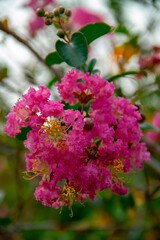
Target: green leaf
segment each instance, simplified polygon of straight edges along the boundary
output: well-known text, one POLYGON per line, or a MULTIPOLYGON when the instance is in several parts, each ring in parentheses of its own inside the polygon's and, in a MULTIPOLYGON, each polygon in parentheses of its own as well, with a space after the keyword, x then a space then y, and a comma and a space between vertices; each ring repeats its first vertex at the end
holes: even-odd
POLYGON ((144 71, 127 71, 129 72, 125 72, 117 75, 111 76, 110 75, 103 78, 109 82, 111 82, 116 79, 122 77, 126 76, 126 75, 141 74, 145 76, 147 76, 147 73, 144 71))
POLYGON ((86 83, 82 80, 82 79, 77 79, 76 82, 86 83))
POLYGON ((121 25, 117 25, 119 26, 115 28, 114 32, 118 33, 125 34, 129 35, 129 31, 128 30, 124 25, 120 24, 121 25))
POLYGON ((3 79, 8 77, 8 71, 7 67, 0 67, 0 81, 4 80, 3 79))
POLYGON ((160 132, 160 130, 155 127, 154 126, 147 123, 143 123, 141 124, 140 125, 140 129, 143 130, 149 130, 153 131, 160 132))
POLYGON ((46 56, 45 61, 48 66, 51 66, 55 64, 59 64, 63 62, 64 62, 62 58, 60 57, 56 51, 50 53, 46 56))
POLYGON ((73 109, 75 112, 75 110, 79 110, 80 112, 81 108, 81 104, 79 102, 74 105, 69 105, 71 104, 67 103, 63 100, 60 102, 65 105, 63 108, 64 110, 73 109))
POLYGON ((77 68, 82 67, 85 63, 87 59, 88 51, 87 41, 86 40, 82 33, 78 32, 73 34, 71 40, 69 44, 67 44, 59 39, 56 43, 56 49, 61 58, 69 65, 77 68))
POLYGON ((155 81, 160 87, 160 75, 158 75, 155 77, 155 81))
POLYGON ((23 141, 27 139, 27 133, 31 130, 33 129, 29 126, 25 127, 22 127, 21 129, 21 133, 18 133, 16 136, 17 139, 23 141))
POLYGON ((87 72, 92 73, 97 61, 94 57, 89 63, 88 66, 87 72))
POLYGON ((60 83, 60 80, 56 77, 55 77, 51 79, 46 86, 49 88, 51 88, 58 80, 60 83))
POLYGON ((100 37, 112 31, 112 30, 111 26, 110 26, 105 23, 99 22, 95 22, 97 23, 93 23, 85 25, 84 27, 79 30, 82 34, 83 33, 87 40, 88 45, 95 40, 100 37))

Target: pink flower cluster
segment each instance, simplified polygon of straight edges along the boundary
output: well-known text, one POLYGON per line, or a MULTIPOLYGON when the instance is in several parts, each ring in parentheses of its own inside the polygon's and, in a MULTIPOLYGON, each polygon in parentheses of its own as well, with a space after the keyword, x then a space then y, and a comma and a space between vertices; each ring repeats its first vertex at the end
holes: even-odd
POLYGON ((130 104, 128 100, 120 97, 116 98, 112 96, 114 92, 114 84, 106 81, 98 75, 90 75, 74 69, 71 69, 62 79, 61 83, 57 83, 56 85, 60 94, 60 98, 71 105, 78 103, 82 109, 73 111, 72 109, 64 110, 64 106, 60 101, 56 102, 49 100, 50 92, 45 86, 40 86, 37 92, 34 88, 30 88, 27 94, 22 95, 22 100, 18 101, 7 116, 8 121, 5 126, 4 130, 8 135, 12 137, 21 132, 21 128, 29 126, 33 129, 27 133, 27 138, 24 143, 25 147, 29 149, 30 153, 26 154, 27 170, 28 177, 42 176, 42 179, 35 191, 35 197, 44 204, 56 208, 65 205, 69 205, 70 209, 74 200, 83 203, 87 197, 94 199, 98 189, 103 190, 109 188, 116 194, 122 195, 127 193, 127 188, 124 186, 125 182, 125 174, 135 168, 143 168, 142 161, 149 161, 149 154, 146 150, 145 143, 139 143, 142 135, 138 121, 142 118, 135 105, 130 104))

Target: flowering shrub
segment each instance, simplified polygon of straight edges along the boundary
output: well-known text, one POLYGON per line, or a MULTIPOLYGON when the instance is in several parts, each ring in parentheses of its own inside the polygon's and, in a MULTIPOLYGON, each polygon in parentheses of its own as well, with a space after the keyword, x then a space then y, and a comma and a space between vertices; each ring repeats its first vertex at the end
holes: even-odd
POLYGON ((114 84, 106 81, 100 76, 82 72, 72 68, 62 79, 61 83, 57 83, 56 85, 60 94, 60 99, 71 105, 78 106, 78 110, 68 109, 65 110, 65 105, 60 101, 56 102, 49 100, 50 92, 45 86, 40 86, 37 91, 33 88, 29 89, 28 93, 22 96, 22 100, 18 101, 7 116, 7 121, 4 130, 11 137, 21 133, 23 129, 29 127, 29 131, 26 139, 24 143, 25 147, 29 149, 30 153, 26 154, 26 173, 28 178, 32 178, 38 176, 43 177, 35 191, 35 197, 45 205, 58 208, 68 204, 70 209, 74 200, 83 203, 87 197, 94 199, 98 189, 102 190, 109 188, 116 194, 123 195, 127 193, 125 175, 135 167, 142 168, 142 161, 149 161, 149 154, 146 150, 145 143, 140 143, 141 133, 138 121, 141 120, 141 115, 134 104, 130 104, 128 100, 120 97, 115 98, 112 96, 114 92, 114 84))

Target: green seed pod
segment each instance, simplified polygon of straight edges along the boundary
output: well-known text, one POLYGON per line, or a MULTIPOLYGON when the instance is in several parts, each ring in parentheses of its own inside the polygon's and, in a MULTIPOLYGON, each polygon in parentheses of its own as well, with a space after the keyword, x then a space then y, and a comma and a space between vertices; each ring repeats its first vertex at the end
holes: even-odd
POLYGON ((55 17, 59 17, 59 9, 55 9, 54 12, 53 12, 55 17))
POLYGON ((45 20, 44 20, 46 25, 51 25, 52 24, 52 20, 49 18, 45 18, 45 20))
POLYGON ((65 9, 64 7, 59 7, 59 13, 62 14, 64 13, 65 9))
POLYGON ((57 31, 56 35, 60 38, 64 38, 65 34, 65 32, 61 29, 58 31, 57 31))
POLYGON ((54 13, 52 12, 46 12, 45 15, 47 18, 52 18, 50 19, 54 18, 54 13))
POLYGON ((64 14, 68 17, 72 16, 71 15, 71 10, 66 10, 64 14))
POLYGON ((36 12, 36 15, 40 17, 44 17, 45 16, 45 12, 43 8, 38 8, 36 12))

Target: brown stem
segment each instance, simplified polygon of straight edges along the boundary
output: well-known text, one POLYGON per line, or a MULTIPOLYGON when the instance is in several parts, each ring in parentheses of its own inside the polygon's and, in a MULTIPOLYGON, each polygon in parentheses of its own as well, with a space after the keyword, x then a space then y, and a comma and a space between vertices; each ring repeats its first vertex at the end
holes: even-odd
POLYGON ((18 41, 27 47, 37 58, 40 62, 44 65, 55 75, 60 79, 61 79, 62 75, 62 73, 56 69, 47 65, 45 62, 45 61, 33 48, 28 42, 18 35, 13 30, 8 27, 4 25, 2 21, 0 21, 0 30, 4 32, 9 35, 10 35, 18 41))
POLYGON ((87 71, 85 67, 85 65, 83 65, 82 68, 85 74, 87 71))
POLYGON ((68 34, 67 33, 65 28, 61 22, 61 18, 58 23, 59 24, 61 29, 64 31, 65 35, 67 38, 66 42, 69 44, 71 40, 68 34))

